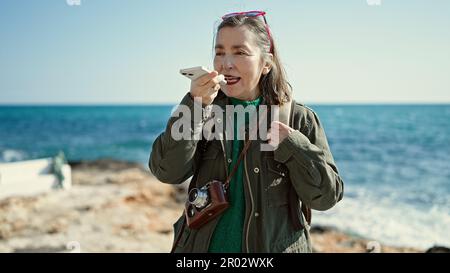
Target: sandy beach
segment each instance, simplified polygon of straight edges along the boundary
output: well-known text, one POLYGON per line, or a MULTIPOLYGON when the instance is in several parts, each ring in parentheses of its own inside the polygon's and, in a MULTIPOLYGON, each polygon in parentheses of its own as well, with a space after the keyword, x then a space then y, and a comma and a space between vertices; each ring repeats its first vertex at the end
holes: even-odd
MULTIPOLYGON (((172 186, 161 183, 147 170, 139 164, 109 160, 101 160, 86 162, 71 162, 73 185, 71 189, 66 191, 55 191, 31 197, 11 197, 0 201, 0 252, 166 252, 170 250, 173 235, 172 225, 182 212, 186 185, 172 186)), ((404 247, 393 247, 371 242, 370 238, 360 238, 346 234, 334 228, 318 226, 313 224, 311 229, 314 252, 368 252, 368 248, 373 248, 377 252, 424 252, 427 250, 404 247)))

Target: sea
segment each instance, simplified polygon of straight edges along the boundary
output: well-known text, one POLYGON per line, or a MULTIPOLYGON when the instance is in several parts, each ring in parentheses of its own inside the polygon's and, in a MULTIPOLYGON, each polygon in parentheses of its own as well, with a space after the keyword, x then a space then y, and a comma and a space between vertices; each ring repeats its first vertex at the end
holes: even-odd
MULTIPOLYGON (((313 224, 332 226, 354 235, 369 238, 388 245, 426 248, 436 245, 450 246, 450 104, 370 104, 328 105, 307 105, 317 113, 324 128, 336 165, 345 185, 344 198, 333 208, 325 212, 313 211, 313 224)), ((11 162, 55 156, 59 151, 63 151, 69 161, 88 160, 108 158, 138 162, 146 167, 154 139, 164 130, 174 105, 70 106, 66 105, 12 106, 0 106, 0 162, 11 162)))

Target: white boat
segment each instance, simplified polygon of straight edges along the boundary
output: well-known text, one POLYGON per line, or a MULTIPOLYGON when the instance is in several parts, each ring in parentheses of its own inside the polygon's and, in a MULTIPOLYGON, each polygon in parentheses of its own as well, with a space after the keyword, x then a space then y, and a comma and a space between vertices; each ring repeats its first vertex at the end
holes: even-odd
POLYGON ((72 184, 71 173, 71 167, 58 157, 53 158, 48 158, 8 163, 0 163, 0 199, 13 196, 30 196, 59 189, 70 189, 72 184))

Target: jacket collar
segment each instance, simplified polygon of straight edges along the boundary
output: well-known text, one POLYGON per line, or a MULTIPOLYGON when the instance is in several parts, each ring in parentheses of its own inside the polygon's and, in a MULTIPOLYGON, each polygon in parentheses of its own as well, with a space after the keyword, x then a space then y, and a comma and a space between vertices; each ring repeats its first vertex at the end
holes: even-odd
MULTIPOLYGON (((213 104, 217 105, 224 109, 226 105, 230 105, 232 104, 230 98, 221 90, 219 90, 217 95, 213 102, 213 104)), ((267 105, 267 103, 263 95, 260 105, 267 105)))

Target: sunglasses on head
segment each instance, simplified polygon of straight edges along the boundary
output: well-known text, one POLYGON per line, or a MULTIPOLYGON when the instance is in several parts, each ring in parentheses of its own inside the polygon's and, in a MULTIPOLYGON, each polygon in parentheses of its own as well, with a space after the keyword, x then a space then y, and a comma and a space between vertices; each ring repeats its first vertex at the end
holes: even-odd
POLYGON ((273 53, 273 46, 272 39, 269 27, 265 16, 266 12, 262 11, 248 11, 244 12, 235 12, 227 14, 223 16, 222 15, 222 20, 224 20, 228 18, 238 16, 255 17, 262 16, 265 24, 265 28, 270 42, 270 53, 273 53))

